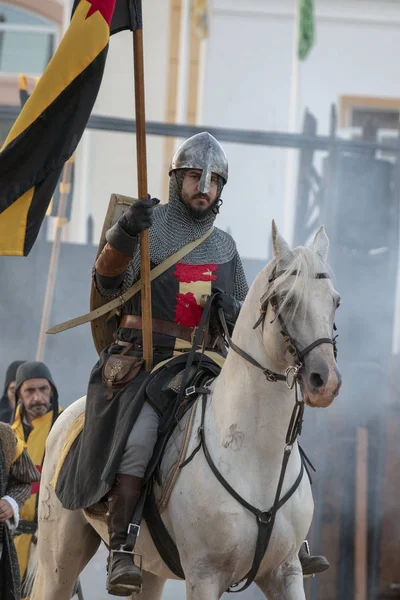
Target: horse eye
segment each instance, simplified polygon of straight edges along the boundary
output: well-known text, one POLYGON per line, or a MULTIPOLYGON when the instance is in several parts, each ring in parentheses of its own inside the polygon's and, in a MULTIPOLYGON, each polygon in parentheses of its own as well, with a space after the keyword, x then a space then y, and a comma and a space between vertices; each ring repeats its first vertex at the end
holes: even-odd
POLYGON ((293 308, 294 304, 294 297, 292 296, 288 298, 288 294, 282 294, 281 298, 280 299, 280 304, 285 306, 285 307, 290 309, 293 308))

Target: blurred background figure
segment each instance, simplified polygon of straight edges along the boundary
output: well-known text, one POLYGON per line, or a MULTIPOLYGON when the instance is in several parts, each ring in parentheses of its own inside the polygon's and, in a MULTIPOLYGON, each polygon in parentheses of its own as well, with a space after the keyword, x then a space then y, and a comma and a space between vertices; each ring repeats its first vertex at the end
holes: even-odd
POLYGON ((26 361, 13 361, 7 369, 5 378, 3 395, 0 401, 0 422, 11 423, 14 414, 16 402, 15 397, 16 377, 16 373, 19 366, 26 361))
POLYGON ((5 600, 20 600, 20 579, 18 561, 12 535, 19 523, 19 510, 29 496, 32 483, 39 481, 40 475, 25 449, 22 441, 17 439, 9 424, 0 423, 0 599, 5 600))

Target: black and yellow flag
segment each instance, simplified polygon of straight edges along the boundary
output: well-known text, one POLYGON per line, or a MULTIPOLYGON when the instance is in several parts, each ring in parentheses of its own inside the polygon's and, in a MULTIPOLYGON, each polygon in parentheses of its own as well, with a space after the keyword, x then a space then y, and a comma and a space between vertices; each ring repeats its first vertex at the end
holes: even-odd
MULTIPOLYGON (((75 155, 73 154, 65 164, 51 200, 46 211, 46 216, 60 217, 60 212, 62 213, 61 221, 64 225, 71 219, 72 209, 72 204, 75 175, 75 155), (60 204, 64 208, 60 211, 60 204), (65 200, 61 204, 61 198, 65 200)), ((19 86, 21 109, 25 105, 30 96, 28 89, 28 77, 24 74, 19 74, 19 86)), ((37 84, 38 78, 35 78, 35 85, 37 84)))
POLYGON ((70 25, 57 50, 13 126, 0 152, 0 255, 26 256, 33 246, 60 176, 64 164, 72 155, 84 131, 98 93, 104 69, 110 34, 126 29, 141 29, 141 0, 76 0, 70 25))

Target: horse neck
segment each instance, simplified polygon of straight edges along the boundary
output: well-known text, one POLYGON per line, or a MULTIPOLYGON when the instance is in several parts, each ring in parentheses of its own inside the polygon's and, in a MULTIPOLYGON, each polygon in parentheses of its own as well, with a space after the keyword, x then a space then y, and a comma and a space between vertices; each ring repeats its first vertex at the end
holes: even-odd
MULTIPOLYGON (((226 438, 227 432, 236 427, 243 433, 257 451, 263 454, 267 452, 282 452, 290 419, 294 406, 294 392, 288 388, 284 382, 268 382, 262 370, 252 365, 231 349, 215 385, 212 404, 214 418, 222 443, 226 438)), ((232 337, 233 341, 243 350, 259 362, 262 366, 279 373, 283 372, 282 364, 277 364, 267 356, 262 342, 261 327, 253 331, 253 326, 258 317, 255 307, 259 306, 260 291, 252 288, 243 306, 232 337)), ((271 335, 279 336, 279 329, 266 324, 271 330, 271 335)))

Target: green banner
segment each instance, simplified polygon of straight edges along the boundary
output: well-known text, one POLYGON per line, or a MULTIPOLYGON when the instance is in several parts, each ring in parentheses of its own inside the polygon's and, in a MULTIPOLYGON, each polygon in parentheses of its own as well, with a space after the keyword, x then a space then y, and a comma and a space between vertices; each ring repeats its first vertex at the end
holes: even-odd
POLYGON ((314 21, 313 0, 297 0, 300 2, 299 11, 299 40, 298 55, 300 60, 304 60, 308 55, 314 43, 314 21))

